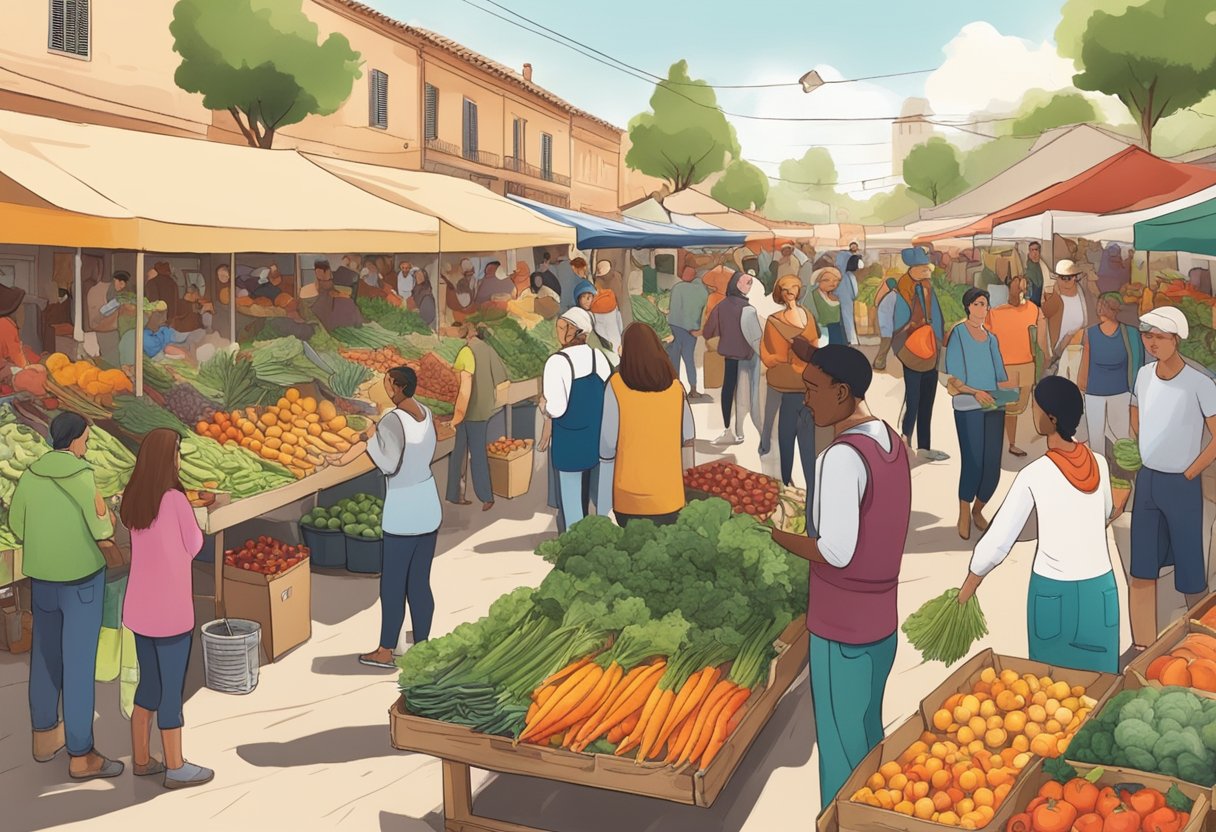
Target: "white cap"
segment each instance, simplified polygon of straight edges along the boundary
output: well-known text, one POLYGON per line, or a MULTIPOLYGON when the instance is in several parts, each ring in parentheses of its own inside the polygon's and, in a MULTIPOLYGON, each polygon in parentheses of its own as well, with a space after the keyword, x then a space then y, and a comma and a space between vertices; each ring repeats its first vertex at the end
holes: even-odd
POLYGON ((1182 311, 1174 307, 1164 306, 1152 310, 1140 316, 1140 327, 1143 332, 1153 328, 1163 333, 1175 335, 1184 340, 1189 337, 1189 325, 1186 317, 1182 311))
POLYGON ((590 313, 580 307, 575 307, 568 310, 561 315, 561 319, 575 326, 583 333, 590 334, 593 330, 593 321, 590 313))
POLYGON ((1054 274, 1061 276, 1073 276, 1082 274, 1082 270, 1074 261, 1065 259, 1058 261, 1054 270, 1054 274))
POLYGON ((611 272, 612 266, 611 262, 607 260, 601 260, 597 262, 596 269, 596 276, 605 276, 611 272))

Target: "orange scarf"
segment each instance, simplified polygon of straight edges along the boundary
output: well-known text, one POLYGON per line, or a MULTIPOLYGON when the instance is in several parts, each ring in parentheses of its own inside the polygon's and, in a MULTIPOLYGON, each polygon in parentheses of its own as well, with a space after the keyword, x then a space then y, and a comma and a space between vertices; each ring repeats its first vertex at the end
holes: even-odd
POLYGON ((1099 484, 1099 470, 1092 452, 1084 445, 1076 443, 1071 453, 1058 449, 1048 449, 1047 455, 1071 484, 1080 491, 1087 494, 1095 493, 1099 484))

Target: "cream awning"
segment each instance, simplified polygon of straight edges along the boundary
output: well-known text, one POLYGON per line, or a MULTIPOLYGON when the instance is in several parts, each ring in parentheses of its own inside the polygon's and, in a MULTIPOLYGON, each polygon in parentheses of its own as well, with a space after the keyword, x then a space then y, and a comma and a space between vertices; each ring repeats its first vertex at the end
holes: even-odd
POLYGON ((439 224, 435 218, 381 198, 329 174, 294 151, 265 150, 56 120, 11 112, 0 112, 0 216, 7 242, 187 252, 228 251, 438 251, 439 224))
POLYGON ((437 174, 391 168, 308 154, 303 155, 322 169, 363 190, 401 206, 437 218, 441 224, 441 249, 446 252, 470 252, 497 251, 534 246, 576 244, 576 233, 573 227, 551 220, 472 181, 437 174))

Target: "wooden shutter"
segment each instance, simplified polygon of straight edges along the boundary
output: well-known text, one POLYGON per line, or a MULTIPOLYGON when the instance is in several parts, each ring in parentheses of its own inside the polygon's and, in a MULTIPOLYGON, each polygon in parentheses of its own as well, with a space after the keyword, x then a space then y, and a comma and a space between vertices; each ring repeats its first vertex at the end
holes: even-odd
POLYGON ((541 165, 543 177, 547 178, 552 175, 552 135, 545 133, 541 137, 541 165))
POLYGON ((438 92, 437 88, 429 84, 425 84, 425 91, 424 139, 428 140, 437 139, 438 96, 438 92))
POLYGON ((369 125, 381 129, 386 129, 388 120, 388 77, 386 73, 372 69, 369 78, 369 125))
POLYGON ((49 9, 49 24, 48 49, 88 58, 90 52, 90 11, 89 0, 50 0, 49 9))
POLYGON ((525 145, 526 138, 525 133, 526 120, 517 117, 514 121, 513 138, 513 157, 520 162, 524 161, 526 152, 525 145))
POLYGON ((475 158, 478 151, 478 140, 477 107, 476 103, 466 98, 464 102, 464 124, 463 149, 465 157, 475 158))

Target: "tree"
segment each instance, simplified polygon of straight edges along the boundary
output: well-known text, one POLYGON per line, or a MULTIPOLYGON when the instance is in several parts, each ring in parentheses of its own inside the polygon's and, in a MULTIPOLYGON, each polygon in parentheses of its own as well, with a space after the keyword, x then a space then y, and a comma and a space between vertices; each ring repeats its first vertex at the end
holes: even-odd
POLYGON ((1026 156, 1033 144, 1033 139, 1025 139, 1012 136, 1002 136, 985 142, 963 153, 961 159, 961 168, 962 176, 970 186, 977 186, 984 183, 1011 167, 1026 156))
POLYGON ((175 74, 176 85, 187 92, 201 94, 206 108, 230 113, 251 147, 271 148, 277 129, 303 121, 309 115, 332 115, 350 96, 354 81, 361 76, 359 55, 342 34, 332 33, 318 44, 319 28, 302 11, 302 0, 179 0, 169 27, 182 61, 175 74))
POLYGON ((904 185, 897 185, 892 191, 876 194, 861 206, 861 216, 863 223, 885 225, 901 221, 913 216, 922 208, 927 206, 928 202, 924 197, 913 193, 904 185))
POLYGON ((1151 151, 1153 130, 1161 119, 1200 102, 1216 88, 1216 17, 1211 0, 1149 0, 1118 15, 1102 11, 1093 12, 1083 33, 1080 58, 1075 62, 1082 71, 1073 78, 1078 89, 1100 92, 1118 97, 1127 108, 1139 126, 1144 147, 1151 151))
POLYGON ((963 192, 969 186, 962 175, 957 148, 940 137, 934 137, 913 148, 904 162, 902 171, 904 180, 911 192, 926 197, 936 206, 963 192))
POLYGON ((1061 56, 1075 61, 1080 58, 1083 42, 1083 36, 1091 16, 1099 10, 1112 14, 1123 14, 1129 7, 1140 4, 1141 0, 1066 0, 1061 9, 1061 18, 1055 32, 1055 40, 1058 52, 1061 56))
POLYGON ((631 147, 624 160, 631 169, 665 180, 674 192, 693 186, 725 168, 728 158, 739 159, 741 152, 735 130, 717 106, 715 92, 703 81, 689 77, 687 61, 681 60, 671 66, 667 80, 672 84, 658 83, 650 100, 651 110, 635 116, 629 124, 631 147))
POLYGON ((1025 97, 1018 118, 1011 124, 1012 135, 1018 137, 1035 137, 1046 131, 1065 126, 1099 121, 1098 114, 1092 103, 1080 93, 1072 92, 1058 92, 1042 103, 1032 104, 1031 92, 1025 97))
POLYGON ((758 210, 763 207, 768 196, 769 186, 767 176, 757 167, 743 160, 735 160, 728 165, 723 175, 711 190, 711 196, 726 206, 739 211, 758 210))

